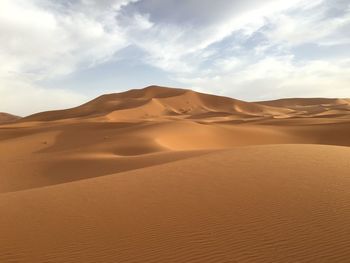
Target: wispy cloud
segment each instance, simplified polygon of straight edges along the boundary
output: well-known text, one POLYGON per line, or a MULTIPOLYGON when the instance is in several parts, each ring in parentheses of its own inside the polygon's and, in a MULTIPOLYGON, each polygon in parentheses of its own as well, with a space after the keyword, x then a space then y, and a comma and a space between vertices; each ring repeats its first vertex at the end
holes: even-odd
POLYGON ((0 66, 0 81, 1 90, 0 103, 4 109, 9 108, 4 106, 16 101, 21 96, 27 99, 27 104, 41 105, 41 107, 24 106, 18 103, 15 107, 10 107, 13 112, 19 114, 24 114, 49 108, 67 106, 72 106, 72 102, 78 103, 83 96, 64 90, 48 90, 35 84, 38 80, 54 78, 58 76, 72 73, 84 67, 92 67, 111 59, 116 52, 129 44, 122 30, 115 19, 115 15, 128 1, 69 1, 58 4, 54 2, 34 0, 2 0, 0 4, 0 58, 2 62, 0 66), (37 99, 31 100, 33 93, 37 99), (17 93, 19 88, 22 93, 17 93))
MULTIPOLYGON (((147 34, 141 34, 142 41, 138 41, 138 45, 149 53, 144 61, 169 72, 174 79, 194 88, 215 93, 219 92, 228 95, 236 96, 251 100, 289 96, 350 96, 349 65, 349 56, 340 57, 325 56, 321 50, 317 56, 316 48, 312 59, 306 56, 300 57, 303 52, 303 45, 312 44, 319 47, 324 46, 332 46, 336 49, 338 45, 350 44, 349 38, 350 20, 349 3, 345 1, 307 1, 267 1, 262 4, 253 1, 249 4, 245 3, 240 6, 238 2, 231 5, 227 4, 227 9, 222 11, 222 16, 218 15, 216 10, 212 10, 213 15, 209 19, 198 17, 181 20, 184 16, 172 17, 172 22, 168 19, 157 21, 156 15, 150 16, 156 26, 147 30, 147 34), (237 11, 226 12, 231 7, 235 7, 237 11), (203 21, 199 24, 198 19, 203 21)), ((202 10, 201 3, 197 1, 191 1, 190 7, 197 10, 202 10)))
MULTIPOLYGON (((0 110, 21 114, 26 114, 45 109, 72 106, 88 98, 83 90, 70 90, 58 84, 62 76, 73 76, 87 68, 97 69, 106 62, 122 59, 124 63, 129 59, 137 63, 138 69, 151 66, 159 69, 156 74, 163 74, 186 87, 192 87, 208 92, 224 94, 252 100, 277 97, 294 96, 350 96, 349 63, 350 53, 346 47, 350 45, 350 3, 346 0, 298 0, 294 1, 280 0, 260 1, 256 0, 238 1, 226 0, 208 1, 192 0, 186 1, 164 0, 74 0, 55 1, 33 0, 1 0, 0 5, 0 60, 7 62, 0 65, 0 110), (55 90, 38 84, 56 82, 55 90)), ((165 76, 153 76, 154 84, 165 76)), ((130 71, 130 78, 136 77, 130 71)))

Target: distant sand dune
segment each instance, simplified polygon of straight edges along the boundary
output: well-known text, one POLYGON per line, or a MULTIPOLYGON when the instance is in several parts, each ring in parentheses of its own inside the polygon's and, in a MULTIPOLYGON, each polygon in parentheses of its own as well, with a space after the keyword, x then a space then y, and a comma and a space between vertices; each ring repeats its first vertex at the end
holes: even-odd
POLYGON ((18 116, 13 115, 6 113, 0 112, 0 124, 12 122, 17 120, 21 118, 18 116))
POLYGON ((142 89, 101 96, 76 108, 40 113, 0 124, 0 262, 347 262, 350 257, 350 147, 350 101, 346 99, 285 99, 274 101, 253 103, 186 90, 152 86, 142 89))

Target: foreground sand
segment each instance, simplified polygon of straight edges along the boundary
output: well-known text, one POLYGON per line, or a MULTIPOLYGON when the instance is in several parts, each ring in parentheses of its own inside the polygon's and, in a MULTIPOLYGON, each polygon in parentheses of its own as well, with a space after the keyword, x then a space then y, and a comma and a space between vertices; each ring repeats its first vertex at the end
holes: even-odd
POLYGON ((347 262, 350 257, 350 176, 350 125, 347 100, 285 100, 252 104, 223 98, 156 87, 127 94, 111 95, 71 110, 38 114, 13 123, 0 126, 0 262, 347 262), (188 101, 183 106, 184 94, 188 101), (119 105, 127 100, 129 104, 119 105))

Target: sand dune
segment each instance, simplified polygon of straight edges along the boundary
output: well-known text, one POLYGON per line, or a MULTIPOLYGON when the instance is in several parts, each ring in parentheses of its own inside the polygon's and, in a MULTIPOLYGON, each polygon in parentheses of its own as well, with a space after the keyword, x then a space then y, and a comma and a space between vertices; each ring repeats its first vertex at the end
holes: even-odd
POLYGON ((237 114, 251 116, 271 116, 290 112, 292 110, 256 104, 219 96, 205 94, 183 89, 175 89, 156 86, 151 86, 144 89, 127 91, 122 93, 110 94, 101 96, 94 100, 75 108, 64 110, 54 111, 35 114, 22 119, 22 121, 49 121, 72 118, 78 118, 105 117, 111 120, 116 121, 136 119, 143 119, 158 118, 162 116, 169 116, 184 117, 211 112, 229 114, 237 114))
POLYGON ((348 119, 350 111, 350 99, 325 99, 321 98, 311 99, 284 99, 272 101, 258 102, 247 102, 225 97, 218 96, 200 93, 184 89, 177 89, 155 86, 151 86, 146 88, 101 96, 76 108, 39 113, 21 119, 22 122, 45 122, 49 121, 85 119, 98 118, 102 121, 107 121, 116 122, 127 121, 152 120, 181 118, 202 119, 206 122, 210 116, 210 120, 223 121, 230 121, 243 122, 275 118, 281 119, 292 118, 304 118, 317 117, 322 118, 329 117, 333 119, 339 117, 348 119))
POLYGON ((12 122, 17 120, 21 118, 18 116, 13 115, 6 113, 0 112, 0 124, 12 122))
POLYGON ((329 117, 348 117, 350 110, 350 99, 338 99, 316 98, 306 98, 302 99, 283 99, 272 101, 258 102, 257 104, 270 106, 287 108, 295 111, 291 117, 320 117, 324 116, 329 117))
POLYGON ((152 86, 142 89, 101 96, 76 108, 40 113, 0 125, 0 262, 346 262, 350 257, 349 196, 350 176, 350 101, 346 99, 289 99, 253 103, 186 90, 152 86))
POLYGON ((350 182, 349 173, 350 165, 349 161, 350 149, 346 147, 298 145, 244 147, 222 151, 129 172, 113 174, 98 178, 0 195, 0 208, 4 216, 0 217, 2 232, 0 239, 0 262, 15 260, 22 262, 311 262, 346 262, 350 255, 350 225, 349 192, 350 182))

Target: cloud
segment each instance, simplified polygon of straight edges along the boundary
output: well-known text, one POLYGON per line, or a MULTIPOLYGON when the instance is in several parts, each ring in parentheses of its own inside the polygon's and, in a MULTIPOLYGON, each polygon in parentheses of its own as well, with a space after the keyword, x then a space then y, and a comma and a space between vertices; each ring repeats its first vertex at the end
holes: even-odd
MULTIPOLYGON (((84 72, 106 67, 116 60, 130 61, 145 72, 151 67, 162 76, 147 76, 146 83, 153 77, 155 84, 159 79, 169 78, 186 86, 200 88, 204 91, 239 96, 250 99, 291 96, 350 96, 348 72, 349 67, 347 47, 350 43, 350 3, 346 0, 270 0, 264 1, 252 0, 240 1, 224 0, 210 1, 190 0, 186 1, 162 0, 1 0, 0 5, 0 60, 7 62, 0 65, 0 111, 33 112, 27 105, 36 104, 39 110, 51 108, 45 97, 54 98, 49 102, 58 107, 66 107, 82 102, 85 98, 83 88, 72 90, 59 85, 61 79, 68 75, 82 78, 84 72), (9 94, 17 92, 18 101, 28 102, 14 105, 16 96, 9 94), (44 87, 48 82, 53 89, 44 87), (37 94, 40 100, 30 94, 37 94)), ((136 77, 130 71, 130 78, 136 77)))
MULTIPOLYGON (((81 8, 73 7, 67 11, 62 11, 55 5, 48 6, 40 5, 41 1, 7 0, 0 1, 0 32, 1 50, 0 57, 1 61, 10 61, 6 66, 8 71, 22 72, 34 74, 41 78, 50 77, 53 75, 67 74, 80 67, 89 66, 106 60, 112 57, 114 53, 127 45, 125 38, 122 31, 112 17, 115 15, 114 11, 102 12, 96 11, 90 1, 82 1, 80 4, 81 8), (91 8, 95 10, 95 16, 90 16, 91 8), (98 19, 101 14, 106 16, 102 19, 98 19), (80 11, 73 11, 76 9, 80 11)), ((106 4, 113 1, 102 1, 106 4)), ((120 1, 119 6, 126 1, 120 1)))
POLYGON ((225 63, 219 67, 209 75, 203 75, 196 78, 179 78, 178 81, 189 83, 195 89, 202 90, 206 90, 212 93, 220 93, 224 95, 230 95, 242 99, 253 100, 264 100, 285 97, 349 97, 350 69, 350 59, 338 59, 331 61, 314 60, 312 61, 296 61, 293 56, 283 56, 281 57, 271 57, 265 58, 254 63, 246 63, 242 62, 233 64, 234 71, 230 71, 232 66, 230 64, 227 71, 223 70, 228 67, 225 63))
POLYGON ((54 79, 60 76, 72 73, 83 68, 92 67, 112 59, 115 53, 128 45, 122 28, 120 28, 115 18, 120 9, 130 1, 123 0, 115 1, 91 1, 87 0, 75 1, 64 1, 60 2, 37 0, 1 0, 0 5, 0 59, 1 63, 0 68, 1 110, 11 110, 16 113, 33 112, 23 104, 41 105, 38 109, 52 108, 52 106, 70 106, 74 100, 75 104, 81 101, 82 95, 78 96, 72 92, 62 89, 55 90, 39 87, 35 82, 46 79, 54 79), (26 104, 15 103, 14 97, 20 100, 25 95, 26 104), (14 102, 17 108, 8 107, 14 102), (10 96, 11 92, 17 96, 10 96), (53 101, 57 102, 50 105, 53 101), (43 100, 37 99, 37 96, 43 100))
POLYGON ((267 25, 267 30, 264 32, 270 41, 284 43, 290 45, 298 45, 306 43, 316 43, 319 45, 335 45, 339 44, 350 43, 350 37, 348 33, 350 28, 350 4, 344 6, 345 2, 334 5, 329 5, 326 1, 315 1, 301 6, 297 6, 285 13, 278 14, 268 19, 267 25), (345 9, 336 11, 336 14, 333 8, 339 8, 341 4, 345 9))
POLYGON ((305 1, 299 0, 293 1, 281 0, 255 1, 257 0, 241 1, 233 1, 221 0, 213 2, 209 1, 204 5, 202 1, 194 0, 181 2, 169 0, 168 1, 152 0, 150 1, 140 1, 128 6, 129 12, 135 16, 140 17, 148 24, 152 25, 140 31, 131 30, 127 31, 129 41, 134 45, 145 51, 148 55, 144 57, 144 62, 173 73, 192 72, 198 68, 202 62, 206 61, 208 57, 208 50, 211 46, 224 40, 237 32, 248 37, 265 25, 267 17, 272 16, 277 13, 295 6, 305 1))
POLYGON ((1 108, 6 109, 7 112, 21 116, 26 116, 34 113, 43 111, 67 108, 76 106, 87 100, 87 97, 81 94, 75 93, 77 92, 61 89, 49 89, 41 87, 29 80, 25 76, 14 74, 8 74, 6 75, 0 75, 1 82, 0 89, 0 102, 1 108))
POLYGON ((344 0, 333 1, 325 0, 311 1, 307 0, 293 1, 270 1, 216 1, 214 6, 203 6, 202 1, 188 1, 177 5, 172 1, 143 1, 133 4, 138 7, 135 12, 146 12, 147 18, 153 25, 142 32, 133 33, 130 37, 134 44, 146 52, 144 62, 160 68, 170 73, 174 80, 203 91, 241 96, 246 99, 255 98, 273 98, 289 96, 350 96, 349 81, 349 66, 347 58, 333 57, 330 50, 328 56, 320 51, 322 46, 337 46, 349 43, 350 17, 350 4, 344 0), (321 48, 314 48, 313 58, 295 56, 294 52, 303 53, 302 49, 305 44, 312 44, 321 48))

